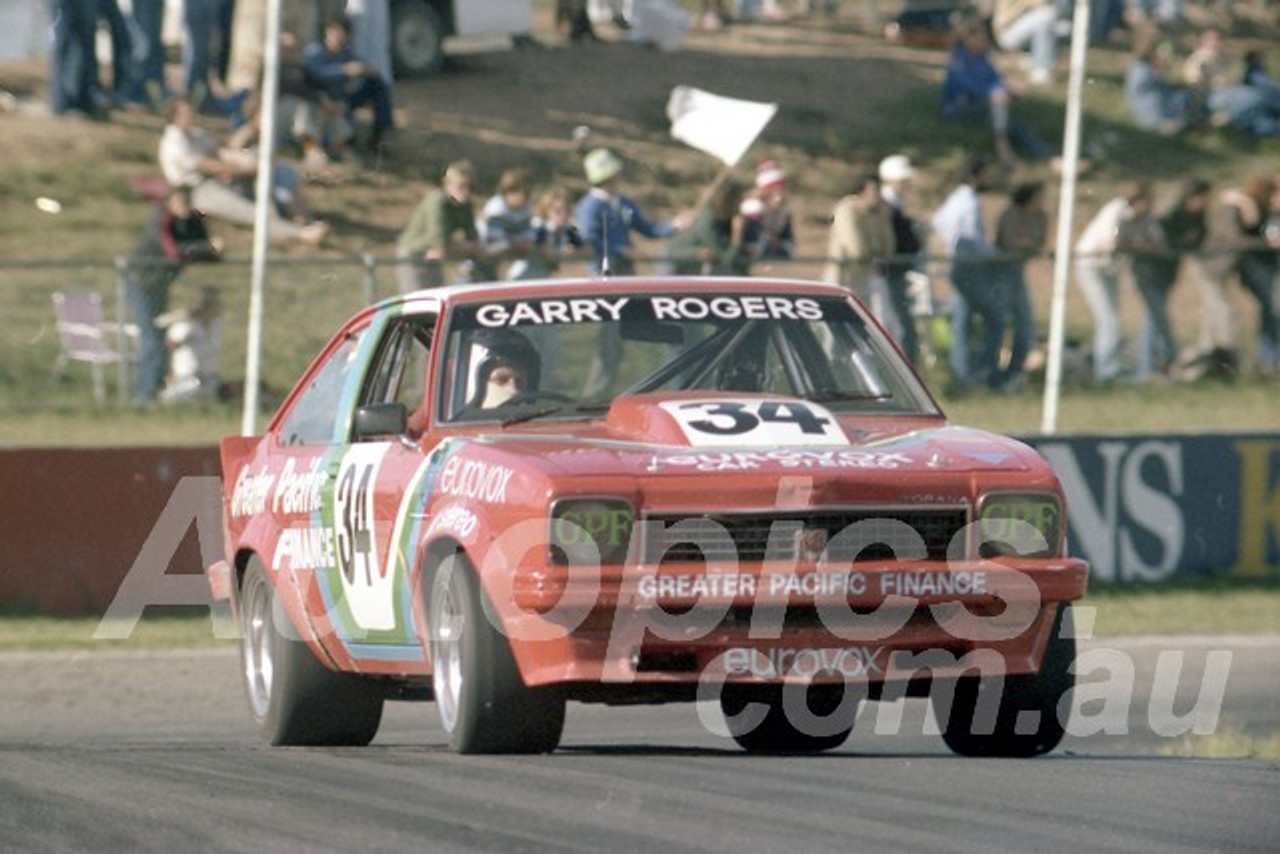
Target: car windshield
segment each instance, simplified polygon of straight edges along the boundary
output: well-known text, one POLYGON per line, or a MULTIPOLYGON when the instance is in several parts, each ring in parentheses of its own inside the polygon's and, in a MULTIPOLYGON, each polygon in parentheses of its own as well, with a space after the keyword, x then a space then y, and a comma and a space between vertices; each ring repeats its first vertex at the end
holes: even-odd
POLYGON ((770 394, 818 402, 837 412, 912 414, 935 414, 934 405, 888 339, 846 298, 785 294, 689 293, 675 295, 621 293, 604 296, 526 298, 457 305, 450 313, 439 395, 441 421, 494 421, 513 423, 537 418, 587 418, 605 411, 614 398, 625 395, 697 391, 770 394))

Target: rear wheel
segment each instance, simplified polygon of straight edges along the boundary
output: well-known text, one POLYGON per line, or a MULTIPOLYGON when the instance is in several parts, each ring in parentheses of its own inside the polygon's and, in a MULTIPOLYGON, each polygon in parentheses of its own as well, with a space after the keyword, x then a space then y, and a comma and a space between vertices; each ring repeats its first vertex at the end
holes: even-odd
POLYGON ((465 558, 457 554, 440 562, 429 587, 427 613, 434 693, 442 724, 452 749, 459 753, 545 753, 556 749, 563 731, 565 699, 551 689, 526 687, 521 677, 505 635, 491 621, 477 575, 465 558))
POLYGON ((840 686, 809 687, 803 696, 793 689, 788 694, 781 685, 761 687, 726 686, 720 697, 721 707, 731 736, 738 745, 751 753, 814 753, 835 749, 845 742, 852 729, 858 703, 852 700, 844 706, 849 710, 847 714, 842 710, 844 694, 840 686))
POLYGON ((1074 685, 1074 676, 1070 671, 1076 652, 1071 605, 1064 604, 1059 607, 1040 671, 1036 674, 995 679, 965 677, 957 680, 949 714, 942 697, 934 697, 935 713, 940 720, 945 719, 942 738, 952 751, 963 756, 1029 757, 1048 753, 1058 746, 1065 734, 1066 711, 1059 708, 1063 699, 1074 685))
POLYGON ((446 33, 445 25, 436 9, 425 0, 397 0, 392 7, 392 58, 394 70, 397 76, 422 76, 437 72, 443 67, 445 57, 443 44, 446 33))
POLYGON ((240 592, 242 671, 252 717, 263 739, 274 745, 367 745, 377 733, 385 700, 381 688, 359 675, 328 670, 296 634, 260 561, 255 557, 250 560, 240 592))

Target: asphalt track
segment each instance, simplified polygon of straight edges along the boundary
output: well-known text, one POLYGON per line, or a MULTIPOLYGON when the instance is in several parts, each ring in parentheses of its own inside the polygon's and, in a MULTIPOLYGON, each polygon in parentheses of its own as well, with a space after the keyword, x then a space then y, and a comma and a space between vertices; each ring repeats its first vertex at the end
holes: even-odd
POLYGON ((835 754, 801 758, 748 756, 702 727, 695 705, 620 709, 571 704, 563 748, 543 757, 459 757, 447 751, 431 704, 391 703, 375 744, 363 749, 272 749, 258 745, 246 719, 233 648, 139 655, 101 652, 0 655, 0 851, 77 851, 646 851, 816 852, 821 851, 1280 851, 1280 761, 1186 759, 1164 756, 1174 718, 1230 732, 1268 734, 1280 729, 1280 638, 1146 639, 1090 643, 1081 680, 1095 686, 1097 698, 1081 707, 1096 734, 1070 736, 1058 752, 1036 760, 972 760, 953 757, 925 727, 928 716, 922 701, 865 707, 854 736, 835 754), (1152 677, 1177 658, 1178 696, 1165 714, 1152 677), (1221 703, 1196 704, 1216 676, 1227 676, 1221 703))

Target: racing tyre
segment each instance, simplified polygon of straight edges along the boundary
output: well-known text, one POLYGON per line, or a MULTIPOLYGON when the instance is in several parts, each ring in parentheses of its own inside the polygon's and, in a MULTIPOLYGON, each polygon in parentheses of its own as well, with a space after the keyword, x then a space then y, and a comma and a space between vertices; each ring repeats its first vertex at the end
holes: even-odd
POLYGON ((397 76, 415 77, 436 73, 443 67, 445 59, 443 44, 446 33, 445 26, 435 6, 426 0, 396 0, 392 6, 392 54, 393 70, 397 76))
POLYGON ((838 748, 849 736, 857 709, 857 702, 849 702, 848 725, 830 718, 841 706, 844 694, 838 688, 808 689, 806 699, 809 713, 798 715, 788 713, 786 702, 796 704, 800 700, 786 698, 782 685, 759 688, 726 686, 720 697, 721 708, 731 736, 740 747, 753 753, 797 754, 822 752, 838 748))
POLYGON ((522 679, 505 635, 493 625, 476 572, 462 555, 453 555, 441 562, 432 579, 428 594, 427 615, 435 700, 451 749, 461 754, 531 754, 551 752, 559 743, 564 724, 565 700, 552 689, 527 687, 522 679))
POLYGON ((957 680, 949 716, 942 698, 934 697, 935 712, 940 721, 944 720, 943 739, 952 751, 962 756, 1029 757, 1048 753, 1057 747, 1065 733, 1065 710, 1060 714, 1061 701, 1075 685, 1071 669, 1076 653, 1072 611, 1070 604, 1061 604, 1058 610, 1052 632, 1039 673, 991 680, 967 677, 957 680), (1000 690, 998 701, 991 694, 1000 690))
POLYGON ((255 556, 248 565, 240 593, 242 671, 252 717, 262 737, 271 745, 366 746, 377 734, 384 703, 382 688, 357 675, 333 671, 324 666, 297 635, 260 561, 255 556))

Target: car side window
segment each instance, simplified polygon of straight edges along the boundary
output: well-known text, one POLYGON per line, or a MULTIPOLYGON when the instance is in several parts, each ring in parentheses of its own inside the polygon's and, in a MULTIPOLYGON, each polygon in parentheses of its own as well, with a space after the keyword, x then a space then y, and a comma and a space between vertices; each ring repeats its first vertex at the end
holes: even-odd
POLYGON ((361 405, 379 403, 402 403, 409 414, 411 426, 417 424, 419 430, 426 411, 427 391, 427 371, 435 322, 434 316, 416 316, 398 320, 387 331, 360 401, 361 405))
POLYGON ((340 414, 340 400, 352 371, 356 366, 360 340, 365 332, 361 330, 349 334, 330 354, 327 359, 313 375, 305 390, 299 396, 282 422, 279 431, 280 441, 286 445, 332 444, 340 414))

